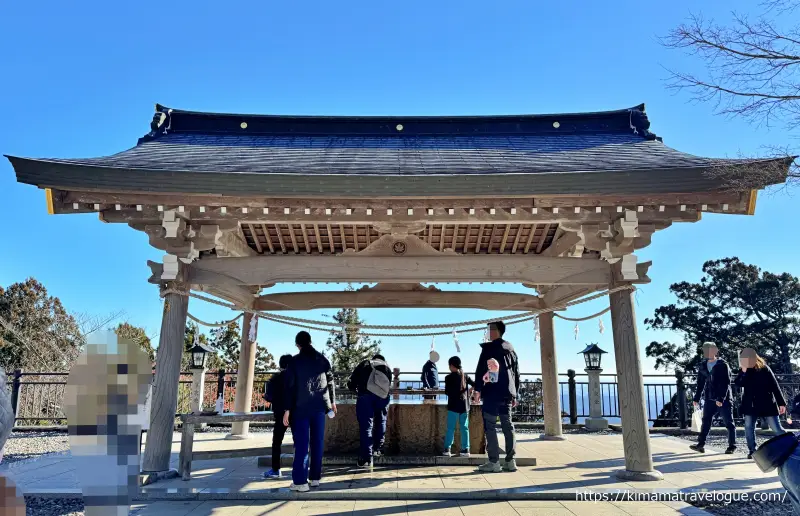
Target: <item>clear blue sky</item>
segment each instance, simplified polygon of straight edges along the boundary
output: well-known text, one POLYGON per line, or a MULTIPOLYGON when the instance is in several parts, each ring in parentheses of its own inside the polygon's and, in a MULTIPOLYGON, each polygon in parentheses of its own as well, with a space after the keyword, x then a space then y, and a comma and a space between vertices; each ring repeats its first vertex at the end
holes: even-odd
MULTIPOLYGON (((85 157, 111 154, 131 147, 147 131, 155 102, 182 109, 250 113, 356 115, 506 114, 592 111, 625 108, 645 101, 653 129, 670 146, 694 154, 719 157, 756 152, 761 145, 788 143, 784 128, 759 128, 713 115, 712 106, 690 104, 687 96, 667 91, 665 66, 693 71, 698 63, 676 52, 663 49, 656 40, 697 8, 697 2, 417 2, 196 2, 31 2, 4 2, 0 7, 0 114, 0 153, 38 157, 85 157)), ((157 289, 147 283, 147 259, 160 260, 161 253, 149 247, 145 235, 122 225, 104 225, 93 215, 47 216, 43 191, 16 183, 9 162, 0 160, 0 203, 4 218, 0 272, 0 286, 35 276, 71 310, 98 313, 125 310, 129 322, 159 331, 161 310, 157 289)), ((703 261, 734 255, 772 271, 800 274, 798 239, 792 236, 796 199, 784 194, 760 194, 756 217, 706 215, 700 223, 674 226, 655 235, 652 245, 639 253, 640 260, 653 259, 652 282, 636 294, 641 348, 653 339, 676 338, 646 330, 642 322, 659 305, 671 301, 667 285, 680 280, 697 280, 703 261)), ((581 324, 577 342, 570 322, 557 321, 558 369, 582 368, 578 351, 591 340, 612 352, 610 317, 605 317, 606 334, 600 335, 596 321, 581 324)), ((487 312, 464 310, 372 310, 362 311, 368 323, 403 324, 448 322, 486 317, 487 312)), ((430 339, 384 339, 384 352, 393 366, 417 371, 425 361, 430 339)), ((510 327, 507 336, 517 347, 525 371, 539 371, 539 350, 530 323, 510 327)), ((294 329, 264 322, 260 327, 259 343, 276 355, 290 351, 294 329)), ((726 18, 729 9, 751 10, 750 2, 705 3, 704 14, 726 18)), ((230 318, 229 311, 192 301, 190 311, 204 319, 230 318)), ((464 363, 476 363, 478 334, 461 335, 464 363)), ((568 310, 566 316, 583 316, 608 306, 605 299, 568 310)), ((440 338, 436 345, 445 357, 455 352, 451 338, 440 338)), ((606 359, 607 370, 613 370, 613 355, 606 359)))

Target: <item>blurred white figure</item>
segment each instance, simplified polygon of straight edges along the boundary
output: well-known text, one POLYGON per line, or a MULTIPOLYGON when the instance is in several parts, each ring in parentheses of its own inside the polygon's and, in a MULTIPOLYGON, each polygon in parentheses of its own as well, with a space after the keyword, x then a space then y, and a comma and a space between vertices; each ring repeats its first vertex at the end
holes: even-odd
POLYGON ((96 332, 89 336, 89 341, 70 372, 65 392, 65 407, 69 428, 69 441, 72 455, 77 464, 76 473, 83 491, 86 516, 128 515, 132 495, 138 491, 139 467, 139 441, 142 425, 141 415, 152 376, 151 362, 136 342, 117 338, 113 332, 96 332))

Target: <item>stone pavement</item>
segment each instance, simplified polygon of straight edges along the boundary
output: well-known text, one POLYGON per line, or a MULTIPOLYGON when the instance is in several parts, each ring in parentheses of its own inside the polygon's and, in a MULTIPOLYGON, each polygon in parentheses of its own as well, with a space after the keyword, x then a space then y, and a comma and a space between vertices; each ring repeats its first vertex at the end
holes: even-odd
MULTIPOLYGON (((614 472, 624 466, 621 435, 570 434, 568 441, 541 441, 536 434, 519 433, 518 454, 537 458, 537 466, 521 467, 518 472, 486 475, 475 473, 473 468, 460 466, 439 466, 404 468, 376 468, 372 471, 358 470, 350 466, 326 467, 321 488, 310 493, 300 495, 288 491, 289 479, 268 482, 261 477, 265 468, 257 467, 257 457, 196 461, 193 466, 193 478, 188 483, 176 478, 141 488, 141 499, 151 501, 165 499, 198 502, 217 500, 345 500, 349 503, 359 500, 457 500, 467 502, 482 500, 575 500, 576 494, 592 492, 610 495, 631 491, 662 494, 662 501, 676 493, 783 491, 776 474, 763 474, 752 462, 739 455, 727 455, 710 447, 705 455, 690 451, 686 440, 655 434, 651 440, 655 465, 664 475, 664 479, 656 482, 622 482, 615 478, 614 472)), ((0 466, 0 472, 10 475, 26 494, 77 496, 80 492, 73 465, 68 453, 0 466)), ((196 450, 225 447, 266 446, 272 436, 268 433, 256 434, 252 441, 227 441, 222 434, 198 433, 196 450)), ((173 461, 177 460, 179 434, 174 434, 173 461)))
POLYGON ((707 515, 705 511, 680 503, 666 503, 598 502, 521 501, 503 502, 459 501, 430 501, 284 501, 274 502, 252 501, 222 502, 218 501, 160 502, 133 506, 131 516, 202 516, 206 515, 223 516, 304 516, 310 515, 395 516, 592 516, 619 515, 628 516, 707 515))

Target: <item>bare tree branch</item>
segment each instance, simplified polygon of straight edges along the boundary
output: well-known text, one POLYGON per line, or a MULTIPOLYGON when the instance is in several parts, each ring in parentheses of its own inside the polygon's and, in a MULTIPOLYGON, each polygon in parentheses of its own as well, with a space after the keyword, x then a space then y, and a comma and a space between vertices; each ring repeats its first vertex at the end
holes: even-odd
MULTIPOLYGON (((667 48, 679 49, 698 58, 705 65, 703 74, 667 69, 670 76, 668 87, 677 91, 689 91, 692 101, 713 103, 717 113, 770 127, 775 121, 785 125, 790 135, 800 124, 800 25, 794 24, 787 27, 787 15, 800 6, 800 0, 766 0, 760 4, 764 12, 754 19, 734 12, 728 25, 721 25, 695 14, 661 40, 667 48)), ((726 163, 711 169, 707 175, 721 180, 726 188, 739 191, 763 188, 768 185, 781 184, 792 185, 800 181, 800 169, 793 159, 800 152, 792 146, 763 148, 760 159, 745 159, 733 164, 726 163), (775 160, 766 163, 765 158, 775 160)))
POLYGON ((102 328, 107 327, 111 323, 123 317, 125 313, 124 309, 104 315, 97 315, 84 312, 74 312, 71 314, 77 323, 84 338, 88 335, 102 328))

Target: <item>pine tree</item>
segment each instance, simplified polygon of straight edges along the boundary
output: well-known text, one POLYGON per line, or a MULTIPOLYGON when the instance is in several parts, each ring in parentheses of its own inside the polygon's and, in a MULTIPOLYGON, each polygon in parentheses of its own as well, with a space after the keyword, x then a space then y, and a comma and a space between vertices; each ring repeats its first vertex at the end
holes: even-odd
MULTIPOLYGON (((346 342, 340 330, 331 332, 326 344, 334 371, 339 372, 352 372, 359 363, 366 359, 372 358, 375 354, 380 353, 380 341, 372 341, 370 337, 361 334, 360 330, 351 326, 363 324, 364 321, 359 318, 358 309, 348 308, 342 308, 332 318, 341 325, 348 325, 346 342)), ((353 290, 351 286, 346 290, 353 290)))
MULTIPOLYGON (((222 364, 227 371, 238 371, 241 345, 241 329, 238 321, 233 321, 224 326, 213 328, 210 333, 210 346, 216 349, 221 360, 222 364)), ((262 347, 258 347, 256 353, 256 361, 255 368, 257 371, 276 370, 277 366, 274 361, 274 357, 269 351, 262 347)))

